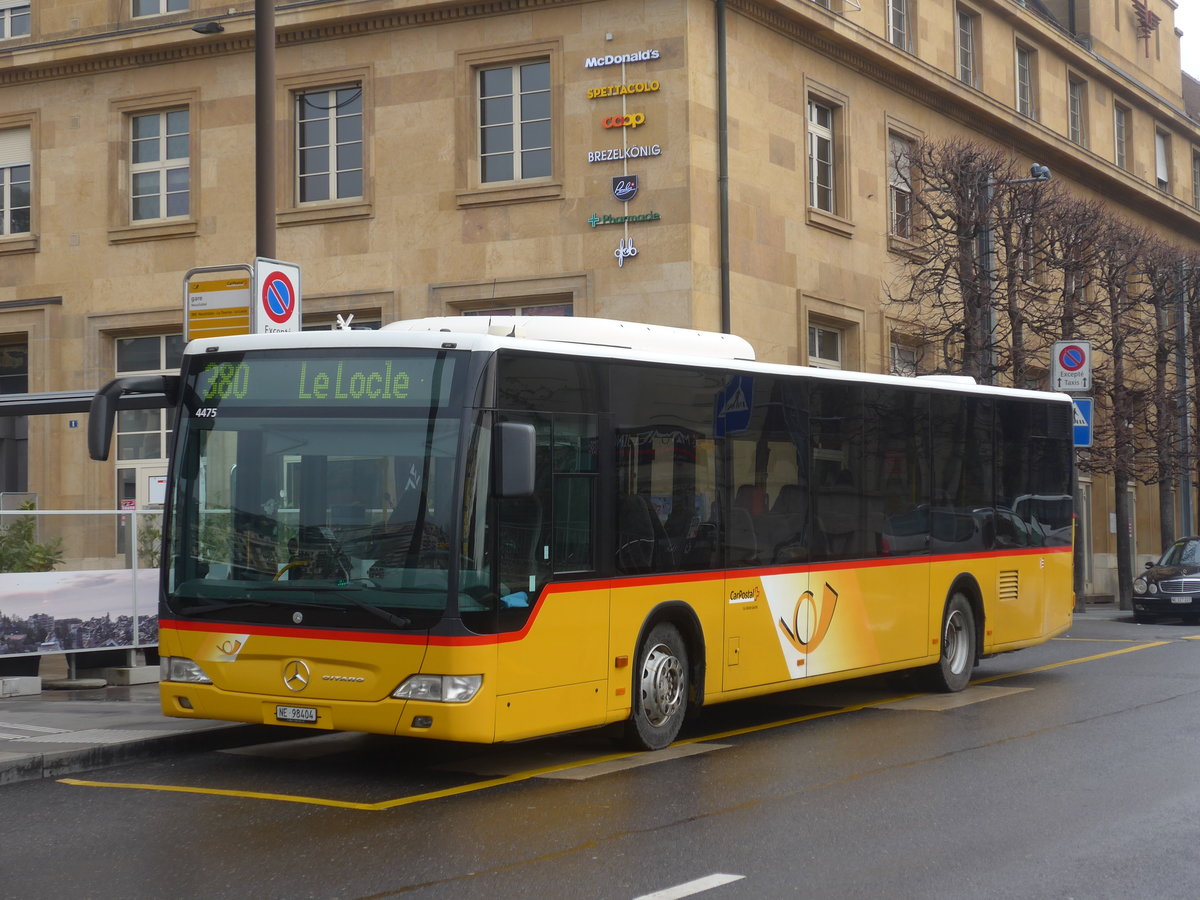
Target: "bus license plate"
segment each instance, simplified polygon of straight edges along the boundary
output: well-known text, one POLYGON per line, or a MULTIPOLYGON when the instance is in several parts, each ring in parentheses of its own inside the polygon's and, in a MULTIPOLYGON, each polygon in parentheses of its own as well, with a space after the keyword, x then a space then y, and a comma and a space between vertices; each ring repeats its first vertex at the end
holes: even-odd
POLYGON ((318 714, 318 710, 314 708, 286 706, 280 705, 276 707, 276 716, 279 721, 295 723, 317 723, 318 714))

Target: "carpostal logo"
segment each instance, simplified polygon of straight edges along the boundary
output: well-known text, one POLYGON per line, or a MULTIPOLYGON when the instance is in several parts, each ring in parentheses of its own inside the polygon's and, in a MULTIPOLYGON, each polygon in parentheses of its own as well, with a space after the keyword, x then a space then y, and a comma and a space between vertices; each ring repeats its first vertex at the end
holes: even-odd
POLYGON ((777 620, 778 627, 789 644, 798 652, 805 655, 812 653, 825 638, 831 626, 839 594, 828 582, 824 586, 822 601, 818 602, 811 591, 805 590, 795 602, 790 623, 782 617, 777 620))
POLYGON ((659 59, 661 54, 658 49, 647 49, 632 53, 585 58, 585 68, 598 68, 625 63, 649 61, 659 59))

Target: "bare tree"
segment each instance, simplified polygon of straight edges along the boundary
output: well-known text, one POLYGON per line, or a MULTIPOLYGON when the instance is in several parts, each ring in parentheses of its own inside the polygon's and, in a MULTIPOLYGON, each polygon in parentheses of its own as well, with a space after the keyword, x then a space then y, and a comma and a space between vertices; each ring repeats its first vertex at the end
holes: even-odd
MULTIPOLYGON (((1200 253, 1192 252, 1181 258, 1180 286, 1183 296, 1186 318, 1186 340, 1192 377, 1189 387, 1190 394, 1185 400, 1185 408, 1190 412, 1200 409, 1200 253)), ((1193 429, 1190 442, 1192 447, 1200 446, 1200 420, 1192 422, 1193 429)), ((1189 472, 1193 483, 1197 481, 1194 456, 1183 461, 1189 472)))
POLYGON ((1136 423, 1145 421, 1151 392, 1145 382, 1129 377, 1136 371, 1138 355, 1147 353, 1149 343, 1141 301, 1140 261, 1151 241, 1149 233, 1121 220, 1110 220, 1105 223, 1105 234, 1098 245, 1096 287, 1106 315, 1101 325, 1107 338, 1107 351, 1094 368, 1093 378, 1097 404, 1103 414, 1096 416, 1096 434, 1105 435, 1112 454, 1093 454, 1090 462, 1093 470, 1111 473, 1114 486, 1114 507, 1117 523, 1117 593, 1121 609, 1131 609, 1133 568, 1132 523, 1127 485, 1138 475, 1137 432, 1136 423))
POLYGON ((1181 278, 1184 255, 1179 249, 1159 239, 1151 239, 1139 261, 1138 287, 1152 326, 1150 348, 1136 358, 1143 360, 1141 377, 1151 386, 1146 418, 1140 424, 1139 469, 1147 469, 1141 476, 1145 482, 1158 484, 1160 533, 1164 546, 1176 538, 1176 521, 1173 487, 1183 467, 1180 418, 1184 411, 1185 398, 1180 395, 1178 321, 1180 314, 1181 278))
POLYGON ((1053 234, 1046 224, 1055 218, 1064 200, 1063 189, 1057 185, 1017 178, 993 185, 994 201, 992 231, 995 252, 996 318, 997 326, 993 333, 993 355, 996 372, 1007 373, 1014 386, 1032 386, 1037 380, 1035 373, 1044 371, 1049 346, 1039 322, 1044 319, 1049 300, 1056 295, 1050 264, 1053 234))
MULTIPOLYGON (((1104 233, 1104 208, 1098 201, 1086 201, 1069 195, 1056 185, 1055 190, 1047 192, 1043 221, 1046 239, 1045 260, 1051 275, 1045 303, 1034 306, 1038 313, 1030 316, 1031 328, 1039 334, 1046 346, 1060 340, 1077 340, 1099 334, 1097 305, 1093 302, 1095 294, 1092 288, 1096 278, 1098 249, 1104 233)), ((1076 540, 1073 552, 1076 596, 1081 604, 1086 593, 1084 556, 1086 551, 1082 541, 1076 540)), ((1093 452, 1091 448, 1081 448, 1076 453, 1077 468, 1086 470, 1093 452)), ((1081 489, 1077 478, 1074 499, 1075 509, 1082 508, 1081 489)))
POLYGON ((940 348, 939 370, 973 376, 989 382, 995 373, 992 355, 995 316, 993 276, 994 262, 990 247, 981 246, 994 224, 998 205, 994 184, 1009 179, 1014 172, 1005 152, 965 140, 953 139, 942 142, 922 142, 909 147, 908 158, 893 165, 912 199, 913 209, 910 219, 908 265, 888 290, 888 299, 903 308, 902 315, 928 342, 940 348))

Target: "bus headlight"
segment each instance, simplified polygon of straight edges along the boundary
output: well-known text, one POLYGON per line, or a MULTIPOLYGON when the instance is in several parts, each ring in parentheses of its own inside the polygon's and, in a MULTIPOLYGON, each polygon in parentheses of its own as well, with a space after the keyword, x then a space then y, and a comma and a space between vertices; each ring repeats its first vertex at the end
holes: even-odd
POLYGON ((482 675, 413 675, 406 679, 392 694, 394 698, 453 703, 464 703, 469 701, 476 695, 482 684, 482 675))
POLYGON ((160 657, 160 680, 167 682, 180 682, 200 684, 211 684, 212 680, 197 663, 190 659, 179 657, 160 657))

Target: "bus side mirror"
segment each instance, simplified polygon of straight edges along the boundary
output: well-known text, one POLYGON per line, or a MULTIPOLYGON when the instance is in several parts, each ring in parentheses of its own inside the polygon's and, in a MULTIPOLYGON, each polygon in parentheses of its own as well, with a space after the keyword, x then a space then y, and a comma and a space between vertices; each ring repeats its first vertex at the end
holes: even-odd
POLYGON ((495 492, 501 499, 533 496, 535 485, 535 461, 536 433, 533 425, 513 422, 502 422, 495 425, 496 455, 495 492))
POLYGON ((180 380, 178 375, 156 375, 152 376, 133 376, 114 379, 101 388, 92 398, 88 420, 88 445, 90 458, 103 462, 108 458, 115 415, 120 398, 126 393, 143 394, 163 394, 163 400, 155 402, 144 402, 132 408, 152 408, 176 405, 178 399, 180 380))

